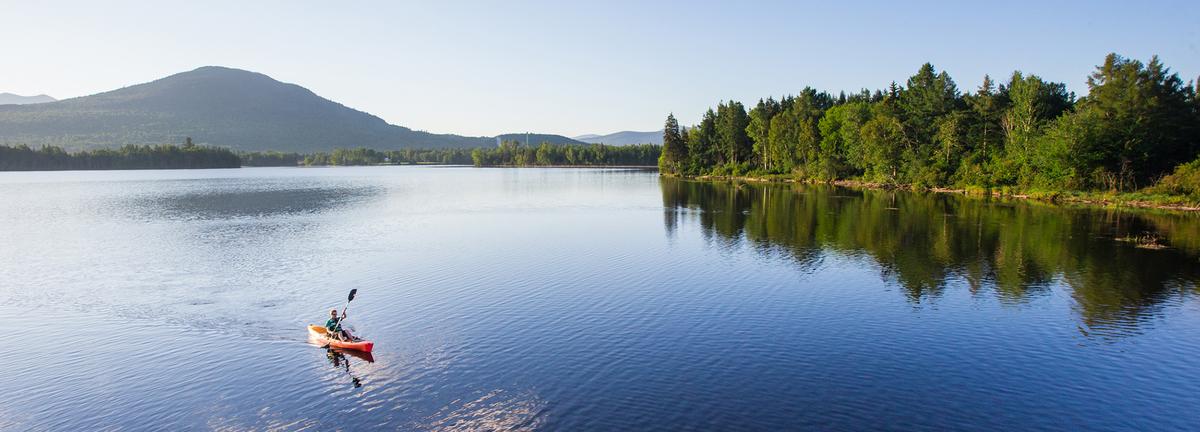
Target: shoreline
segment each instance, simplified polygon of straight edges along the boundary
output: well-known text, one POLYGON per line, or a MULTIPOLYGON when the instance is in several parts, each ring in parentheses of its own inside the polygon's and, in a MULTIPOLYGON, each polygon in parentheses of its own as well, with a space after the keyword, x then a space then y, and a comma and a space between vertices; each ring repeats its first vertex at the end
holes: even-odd
POLYGON ((481 166, 473 166, 476 168, 607 168, 630 169, 651 169, 658 170, 658 167, 653 165, 483 165, 481 166))
POLYGON ((915 192, 929 192, 970 196, 1015 199, 1058 205, 1069 204, 1093 207, 1121 207, 1188 212, 1200 212, 1200 203, 1162 203, 1134 198, 1122 199, 1121 196, 1129 193, 1107 193, 1068 191, 1040 194, 1028 192, 1024 193, 1006 193, 992 189, 971 190, 958 188, 945 188, 937 187, 925 189, 917 188, 910 185, 896 185, 855 180, 814 181, 789 178, 703 175, 699 176, 668 174, 660 174, 665 176, 697 181, 738 181, 754 183, 776 183, 823 184, 851 188, 879 190, 903 190, 915 192))

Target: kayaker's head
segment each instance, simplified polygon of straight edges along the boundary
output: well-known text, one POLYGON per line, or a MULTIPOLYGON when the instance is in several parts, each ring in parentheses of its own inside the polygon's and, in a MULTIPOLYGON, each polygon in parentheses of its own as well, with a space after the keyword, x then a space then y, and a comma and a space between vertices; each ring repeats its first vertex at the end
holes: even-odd
POLYGON ((337 317, 338 311, 335 309, 331 309, 330 314, 331 318, 336 319, 337 317))

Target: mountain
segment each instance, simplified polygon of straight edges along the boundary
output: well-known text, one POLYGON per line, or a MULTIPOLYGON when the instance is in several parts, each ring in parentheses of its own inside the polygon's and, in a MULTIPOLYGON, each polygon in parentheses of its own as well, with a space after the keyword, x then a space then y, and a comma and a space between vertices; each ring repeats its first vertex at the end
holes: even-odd
POLYGON ((585 142, 560 135, 527 133, 511 133, 509 134, 503 134, 496 137, 499 141, 516 141, 523 145, 527 143, 531 146, 537 146, 544 142, 548 142, 555 145, 572 144, 587 144, 585 142))
POLYGON ((0 105, 12 104, 17 105, 36 104, 56 101, 56 99, 44 94, 33 96, 23 96, 5 92, 6 93, 0 93, 0 105))
POLYGON ((58 145, 71 150, 132 144, 181 143, 187 136, 197 143, 227 147, 237 150, 273 150, 302 152, 325 151, 340 147, 366 147, 374 149, 472 147, 495 146, 494 138, 428 133, 390 124, 378 117, 323 98, 300 86, 281 82, 263 74, 231 68, 208 66, 149 82, 94 95, 31 105, 0 105, 0 144, 58 145))
POLYGON ((590 134, 574 137, 574 139, 590 143, 601 143, 611 145, 652 144, 661 145, 663 140, 662 131, 639 132, 635 131, 623 131, 605 135, 590 134))

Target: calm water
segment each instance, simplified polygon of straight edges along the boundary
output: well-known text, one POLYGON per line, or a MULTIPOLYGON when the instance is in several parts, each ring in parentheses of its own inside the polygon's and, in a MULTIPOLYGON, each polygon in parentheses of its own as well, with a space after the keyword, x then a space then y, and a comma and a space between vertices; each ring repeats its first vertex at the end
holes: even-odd
POLYGON ((362 168, 104 172, 0 173, 0 331, 10 336, 0 391, 0 430, 206 429, 615 430, 640 429, 1197 430, 1200 424, 1200 216, 1075 209, 944 196, 813 187, 712 184, 660 179, 655 172, 625 170, 374 167, 362 168), (329 353, 307 342, 304 327, 342 304, 351 287, 360 291, 349 309, 350 324, 377 343, 373 359, 329 353), (1142 248, 1131 238, 1153 238, 1163 249, 1142 248))

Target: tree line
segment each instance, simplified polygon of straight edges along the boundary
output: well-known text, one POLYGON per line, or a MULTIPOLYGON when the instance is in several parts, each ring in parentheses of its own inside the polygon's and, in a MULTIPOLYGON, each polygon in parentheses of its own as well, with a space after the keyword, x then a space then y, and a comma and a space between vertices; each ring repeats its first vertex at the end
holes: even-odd
MULTIPOLYGON (((1001 84, 986 75, 977 89, 963 94, 949 75, 926 62, 904 85, 893 82, 887 89, 835 95, 807 87, 795 95, 761 100, 748 110, 740 101, 723 101, 705 113, 698 124, 683 129, 672 114, 667 117, 659 166, 667 174, 740 176, 751 175, 783 175, 810 181, 853 180, 920 187, 970 187, 1027 190, 1134 190, 1153 184, 1180 166, 1197 159, 1200 148, 1200 102, 1194 82, 1186 84, 1154 56, 1147 64, 1110 53, 1088 78, 1088 95, 1078 98, 1062 83, 1050 82, 1036 75, 1015 72, 1001 84)), ((1200 181, 1195 174, 1175 173, 1176 189, 1200 192, 1200 181), (1189 177, 1198 183, 1178 185, 1189 177)))
POLYGON ((312 166, 343 166, 425 164, 491 166, 579 165, 592 166, 615 165, 632 165, 653 166, 662 150, 654 145, 621 146, 591 145, 557 145, 544 143, 536 147, 521 146, 515 141, 504 142, 500 147, 473 149, 408 149, 383 151, 366 148, 340 148, 327 152, 304 153, 271 151, 235 152, 223 148, 193 145, 189 137, 183 146, 173 145, 144 146, 129 145, 118 148, 70 152, 55 146, 46 146, 35 149, 26 145, 0 146, 0 171, 27 170, 177 169, 182 168, 212 168, 312 166))
POLYGON ((243 166, 263 167, 268 166, 350 166, 404 164, 433 164, 466 165, 471 164, 470 149, 409 149, 384 151, 365 148, 338 148, 330 152, 300 153, 285 153, 272 151, 262 152, 239 152, 243 166))
POLYGON ((471 151, 470 156, 475 166, 611 166, 616 165, 639 166, 654 166, 662 152, 661 146, 649 144, 622 146, 612 146, 601 144, 579 144, 557 145, 544 142, 535 147, 522 145, 516 141, 503 141, 499 146, 492 148, 481 148, 471 151))
POLYGON ((307 166, 320 166, 325 165, 340 166, 398 164, 443 164, 466 165, 471 163, 470 149, 408 149, 383 151, 365 148, 354 148, 350 149, 340 148, 327 153, 321 152, 304 155, 300 158, 299 164, 307 166))
POLYGON ((0 171, 67 170, 169 169, 214 168, 237 168, 241 166, 241 161, 235 152, 222 148, 194 145, 189 137, 182 146, 170 144, 162 145, 127 145, 113 149, 99 149, 74 152, 67 152, 62 147, 48 146, 35 149, 25 145, 8 146, 0 145, 0 171))

